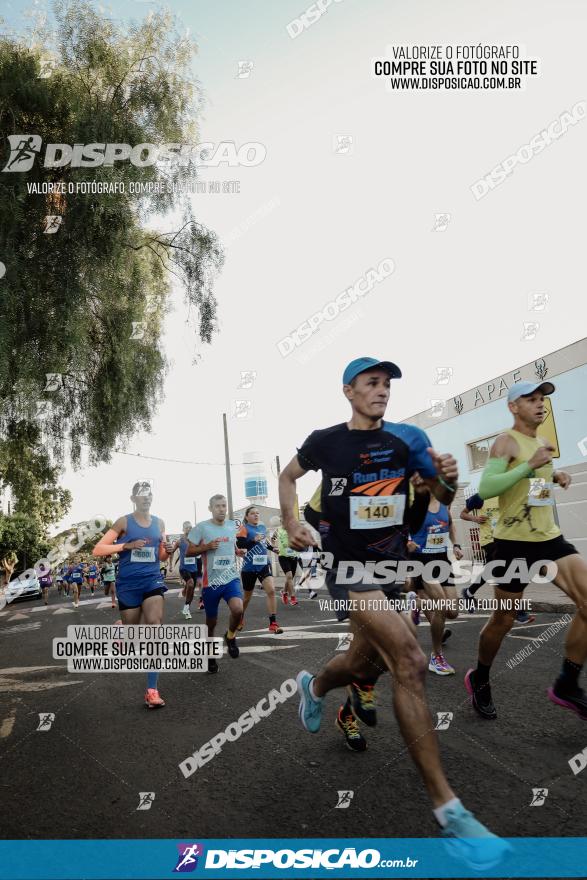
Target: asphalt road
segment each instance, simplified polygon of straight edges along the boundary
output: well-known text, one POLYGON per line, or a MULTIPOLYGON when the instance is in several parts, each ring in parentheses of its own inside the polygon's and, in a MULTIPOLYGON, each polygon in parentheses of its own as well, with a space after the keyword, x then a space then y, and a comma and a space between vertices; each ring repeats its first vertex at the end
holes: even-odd
MULTIPOLYGON (((375 729, 362 728, 369 742, 365 754, 350 753, 333 724, 342 693, 329 694, 321 732, 308 735, 298 723, 298 697, 294 696, 185 780, 178 764, 303 667, 315 672, 333 653, 346 626, 336 622, 332 611, 320 610, 319 601, 302 598, 299 608, 279 607, 278 621, 288 630, 281 636, 269 636, 263 595, 258 589, 250 606, 238 660, 223 656, 218 675, 179 673, 161 675, 160 688, 168 706, 155 712, 143 708, 144 674, 71 674, 51 654, 52 637, 64 636, 67 624, 113 623, 118 616, 104 600, 84 598, 77 612, 53 591, 48 608, 38 602, 15 603, 0 612, 0 827, 4 838, 344 837, 401 837, 436 836, 437 830, 425 792, 407 753, 392 712, 389 676, 379 681, 379 723, 375 729), (348 809, 336 808, 339 790, 355 792, 348 809), (37 730, 40 712, 56 715, 49 731, 37 730), (150 809, 138 810, 139 792, 155 793, 150 809)), ((474 714, 463 686, 463 675, 476 654, 477 635, 487 616, 469 615, 454 623, 447 654, 458 674, 443 679, 429 673, 427 691, 432 714, 453 712, 449 728, 439 732, 444 763, 451 783, 465 805, 494 831, 503 836, 580 836, 584 834, 587 772, 574 775, 568 762, 587 745, 586 728, 576 716, 549 703, 544 692, 561 666, 563 633, 536 645, 534 652, 511 670, 505 663, 560 616, 539 614, 535 625, 512 631, 494 668, 494 697, 499 714, 497 722, 484 722, 474 714), (534 788, 549 789, 543 806, 530 806, 534 788)), ((166 621, 181 622, 179 593, 172 583, 166 599, 166 621)), ((422 625, 418 635, 425 651, 429 645, 429 629, 422 625)), ((225 632, 226 608, 222 607, 218 634, 225 632)), ((202 622, 203 615, 195 611, 193 622, 202 622)))

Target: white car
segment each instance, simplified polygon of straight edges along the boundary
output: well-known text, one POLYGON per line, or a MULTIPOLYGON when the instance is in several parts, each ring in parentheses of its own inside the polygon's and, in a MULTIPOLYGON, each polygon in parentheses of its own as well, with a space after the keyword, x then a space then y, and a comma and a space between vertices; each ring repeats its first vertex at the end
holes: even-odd
POLYGON ((42 597, 42 590, 36 573, 27 572, 22 574, 10 581, 5 590, 5 599, 7 604, 9 604, 18 598, 27 599, 37 599, 42 597))

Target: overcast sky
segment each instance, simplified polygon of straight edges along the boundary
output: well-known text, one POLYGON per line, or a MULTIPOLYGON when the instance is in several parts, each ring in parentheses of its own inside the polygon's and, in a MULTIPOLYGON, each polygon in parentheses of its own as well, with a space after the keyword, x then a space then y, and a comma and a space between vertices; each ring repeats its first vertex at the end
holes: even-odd
MULTIPOLYGON (((283 467, 311 430, 346 420, 350 412, 341 390, 341 373, 350 359, 367 354, 398 362, 405 377, 393 384, 387 418, 397 421, 428 407, 430 399, 451 396, 587 335, 583 291, 586 121, 580 121, 481 200, 474 199, 470 186, 576 103, 587 98, 584 56, 587 9, 579 0, 488 2, 420 0, 345 0, 331 5, 320 19, 292 40, 285 26, 304 11, 305 1, 186 0, 170 4, 200 44, 194 68, 207 96, 200 141, 261 142, 268 152, 265 161, 256 167, 205 169, 201 180, 240 180, 241 194, 215 193, 194 196, 196 216, 228 242, 226 263, 214 289, 219 302, 219 331, 210 347, 197 346, 180 289, 173 292, 174 311, 166 319, 164 347, 171 364, 163 401, 157 397, 152 433, 136 435, 127 450, 144 458, 115 454, 112 463, 62 476, 75 497, 65 525, 100 513, 113 518, 129 510, 129 489, 138 478, 154 479, 154 512, 164 517, 169 531, 178 531, 197 503, 198 520, 205 517, 208 496, 225 489, 222 413, 228 413, 235 508, 244 503, 242 453, 259 450, 269 479, 269 502, 277 503, 273 458, 279 454, 283 467), (372 77, 371 62, 391 44, 519 44, 522 57, 539 59, 540 72, 519 91, 388 91, 383 80, 372 77), (395 261, 395 271, 288 357, 281 356, 277 343, 385 258, 395 261), (548 311, 528 311, 529 295, 549 293, 548 311), (437 366, 454 370, 450 385, 434 385, 437 366), (251 389, 238 389, 242 370, 258 372, 251 389), (251 401, 246 419, 232 416, 237 400, 251 401), (540 323, 534 339, 523 339, 524 321, 540 323), (436 214, 451 214, 445 230, 434 230, 436 214), (147 456, 203 462, 195 465, 147 460, 147 456), (253 62, 249 77, 238 77, 238 62, 253 62), (349 139, 336 151, 339 136, 349 139)), ((111 5, 115 18, 144 16, 155 4, 126 2, 111 5)), ((319 478, 309 474, 300 484, 300 501, 308 499, 319 478)), ((3 12, 12 25, 21 23, 21 5, 14 3, 3 12)))

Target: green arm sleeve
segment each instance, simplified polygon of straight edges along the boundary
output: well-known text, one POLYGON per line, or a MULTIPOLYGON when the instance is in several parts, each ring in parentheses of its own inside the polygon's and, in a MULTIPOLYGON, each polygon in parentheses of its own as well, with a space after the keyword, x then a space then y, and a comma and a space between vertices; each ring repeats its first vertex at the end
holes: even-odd
POLYGON ((508 462, 506 458, 490 458, 487 463, 483 472, 480 483, 478 493, 484 500, 500 495, 512 487, 522 479, 527 478, 535 473, 526 461, 509 471, 507 470, 508 462))

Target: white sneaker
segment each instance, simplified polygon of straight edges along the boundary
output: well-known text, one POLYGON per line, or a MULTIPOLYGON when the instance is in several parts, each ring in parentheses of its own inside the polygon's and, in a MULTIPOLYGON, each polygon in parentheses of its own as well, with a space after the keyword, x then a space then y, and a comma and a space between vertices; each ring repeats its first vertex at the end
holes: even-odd
POLYGON ((193 618, 190 611, 189 606, 184 606, 184 607, 181 612, 183 617, 188 620, 193 618))

